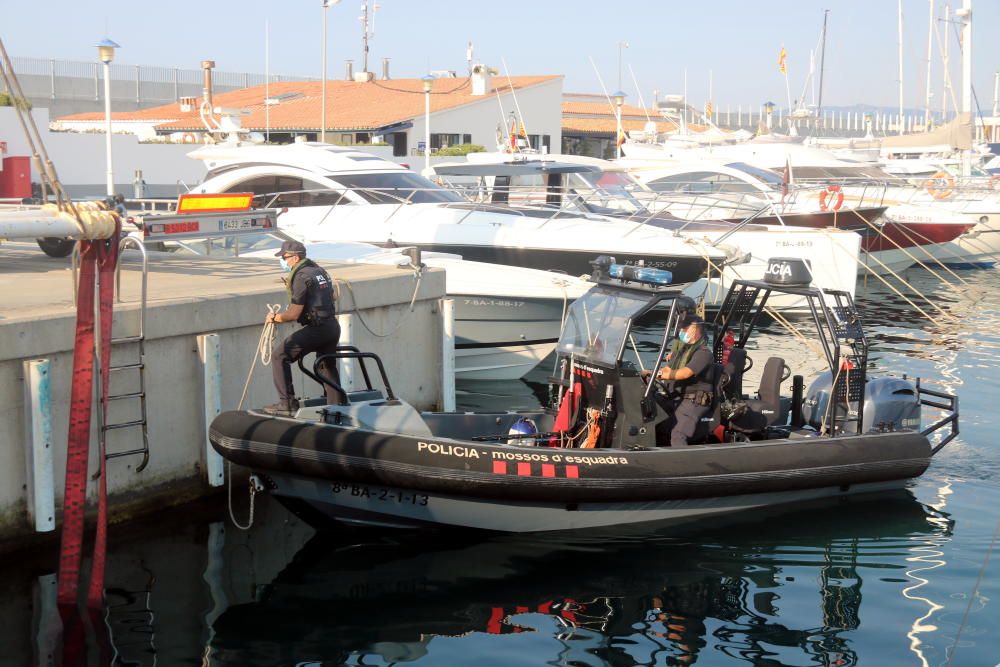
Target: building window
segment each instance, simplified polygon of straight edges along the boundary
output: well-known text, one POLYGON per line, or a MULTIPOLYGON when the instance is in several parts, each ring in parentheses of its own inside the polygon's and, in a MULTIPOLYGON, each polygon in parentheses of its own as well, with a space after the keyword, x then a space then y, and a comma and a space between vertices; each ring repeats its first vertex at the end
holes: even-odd
POLYGON ((472 135, 470 134, 463 134, 462 143, 465 144, 471 144, 472 142, 472 135))
POLYGON ((437 150, 456 145, 460 143, 460 135, 456 134, 431 134, 431 146, 432 150, 437 150))

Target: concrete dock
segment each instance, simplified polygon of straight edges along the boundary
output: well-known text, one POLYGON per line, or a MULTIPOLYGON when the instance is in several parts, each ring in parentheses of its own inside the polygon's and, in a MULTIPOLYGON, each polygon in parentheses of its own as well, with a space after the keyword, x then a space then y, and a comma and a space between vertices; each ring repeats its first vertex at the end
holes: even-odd
MULTIPOLYGON (((139 455, 108 461, 109 504, 113 519, 197 497, 219 482, 219 461, 213 461, 205 437, 211 410, 205 397, 217 396, 222 411, 237 408, 256 350, 268 304, 288 303, 276 260, 211 258, 171 253, 150 253, 145 340, 146 385, 150 458, 148 467, 138 474, 139 455), (217 365, 206 359, 206 344, 217 350, 217 365)), ((70 260, 47 258, 34 243, 6 243, 0 246, 0 436, 0 539, 53 529, 59 518, 64 481, 75 319, 70 260), (32 434, 32 410, 38 401, 24 385, 32 360, 48 359, 49 451, 34 452, 40 438, 32 434), (46 506, 46 494, 51 492, 53 511, 46 506)), ((442 270, 426 270, 418 284, 412 271, 393 267, 324 264, 338 285, 338 311, 344 333, 340 341, 380 355, 396 393, 419 408, 437 408, 442 402, 442 304, 446 280, 442 270), (409 305, 417 288, 413 311, 409 305)), ((126 252, 121 276, 122 302, 115 305, 114 337, 133 335, 138 332, 140 279, 139 253, 126 252)), ((244 407, 275 402, 270 369, 257 364, 244 407)), ((142 442, 138 427, 108 432, 108 453, 136 449, 142 442)), ((136 419, 136 401, 112 402, 109 424, 136 419)), ((112 364, 137 361, 137 344, 126 343, 113 347, 112 364)), ((134 374, 112 374, 111 394, 136 390, 134 374)), ((320 396, 322 389, 296 371, 296 388, 299 396, 320 396)), ((97 470, 97 405, 95 400, 90 470, 97 470)), ((278 325, 277 337, 288 335, 295 325, 278 325)))

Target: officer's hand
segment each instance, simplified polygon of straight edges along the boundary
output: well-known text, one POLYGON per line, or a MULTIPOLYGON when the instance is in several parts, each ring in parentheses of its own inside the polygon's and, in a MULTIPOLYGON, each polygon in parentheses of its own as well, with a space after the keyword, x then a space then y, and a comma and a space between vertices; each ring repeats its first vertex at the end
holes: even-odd
POLYGON ((275 314, 270 312, 269 312, 267 316, 266 315, 265 323, 271 323, 275 322, 275 314))

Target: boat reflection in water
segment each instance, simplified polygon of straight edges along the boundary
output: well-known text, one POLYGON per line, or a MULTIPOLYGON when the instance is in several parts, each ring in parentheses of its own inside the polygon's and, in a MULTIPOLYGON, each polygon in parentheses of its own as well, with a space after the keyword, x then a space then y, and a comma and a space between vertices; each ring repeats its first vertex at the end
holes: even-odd
MULTIPOLYGON (((865 501, 859 498, 827 509, 801 507, 793 512, 754 514, 754 523, 704 522, 681 537, 647 533, 566 537, 407 533, 341 532, 315 534, 268 584, 256 588, 253 599, 231 599, 226 611, 209 617, 212 635, 206 653, 211 664, 252 665, 315 660, 327 664, 379 664, 428 658, 432 664, 473 664, 512 651, 510 660, 533 664, 688 664, 720 654, 757 663, 845 665, 863 664, 862 653, 900 657, 910 646, 907 634, 915 620, 934 622, 926 598, 902 595, 916 583, 906 575, 913 558, 950 537, 953 523, 946 514, 918 502, 907 490, 865 501), (862 618, 878 627, 879 642, 865 644, 851 636, 861 628, 862 618), (863 593, 878 598, 863 615, 863 593)), ((230 582, 245 575, 234 561, 225 566, 230 582)), ((271 502, 268 520, 286 520, 271 502)), ((227 545, 228 561, 242 549, 227 545)))

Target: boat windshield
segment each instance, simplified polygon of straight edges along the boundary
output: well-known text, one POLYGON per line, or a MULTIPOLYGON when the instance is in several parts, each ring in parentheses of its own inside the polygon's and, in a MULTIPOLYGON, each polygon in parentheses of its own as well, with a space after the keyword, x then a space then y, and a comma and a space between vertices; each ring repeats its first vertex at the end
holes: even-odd
POLYGON ((558 347, 559 352, 606 365, 615 365, 628 332, 631 319, 649 305, 649 298, 599 286, 592 289, 574 302, 569 311, 558 347))
POLYGON ((348 189, 353 190, 371 204, 400 203, 406 201, 413 203, 455 203, 465 201, 458 193, 443 188, 420 175, 410 172, 396 171, 379 173, 356 173, 350 174, 334 173, 328 174, 328 178, 348 189))
POLYGON ((581 172, 568 174, 567 185, 568 191, 576 195, 587 210, 594 213, 615 212, 624 212, 631 215, 648 213, 646 207, 632 192, 641 188, 631 176, 620 172, 581 172))
POLYGON ((782 177, 769 170, 758 168, 743 162, 734 162, 724 165, 730 168, 738 170, 766 183, 773 188, 781 188, 784 183, 782 177))

